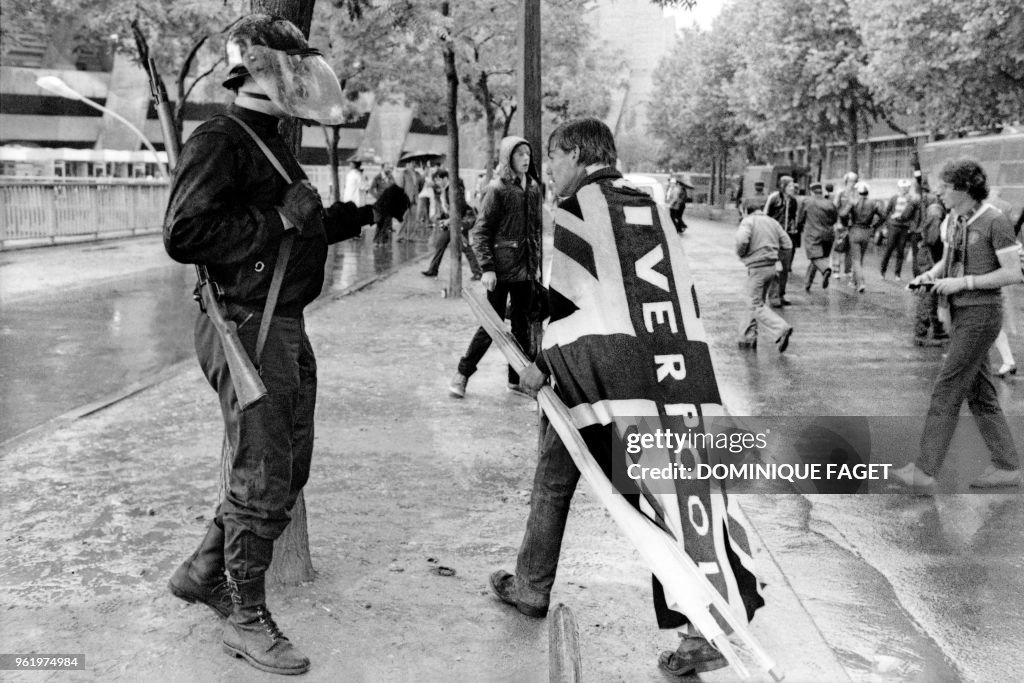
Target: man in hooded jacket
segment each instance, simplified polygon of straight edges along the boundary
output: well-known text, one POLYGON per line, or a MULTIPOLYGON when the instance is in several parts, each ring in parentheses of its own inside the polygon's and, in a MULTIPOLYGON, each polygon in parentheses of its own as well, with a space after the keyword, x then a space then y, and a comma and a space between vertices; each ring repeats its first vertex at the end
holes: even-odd
MULTIPOLYGON (((503 320, 508 308, 513 336, 525 352, 530 353, 530 320, 534 282, 538 279, 540 264, 540 241, 542 221, 542 193, 532 161, 532 149, 525 138, 510 136, 502 140, 499 147, 499 165, 496 177, 485 189, 476 223, 470 232, 470 242, 481 271, 481 282, 487 290, 487 299, 503 320)), ((475 333, 449 385, 449 392, 452 397, 463 399, 468 381, 491 344, 491 338, 482 326, 475 333)), ((521 394, 518 374, 509 366, 507 389, 521 394)))

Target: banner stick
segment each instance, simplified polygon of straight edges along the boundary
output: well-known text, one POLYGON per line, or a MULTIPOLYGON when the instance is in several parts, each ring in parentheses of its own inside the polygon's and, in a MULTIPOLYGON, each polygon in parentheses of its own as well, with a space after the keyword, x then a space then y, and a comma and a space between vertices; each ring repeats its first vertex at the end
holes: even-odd
MULTIPOLYGON (((783 675, 775 670, 775 662, 750 633, 746 620, 735 615, 732 608, 709 582, 677 542, 629 504, 616 490, 594 459, 573 421, 568 409, 549 385, 538 391, 537 401, 566 447, 585 480, 664 587, 668 603, 686 615, 709 641, 713 642, 742 680, 749 680, 750 674, 710 610, 711 605, 775 681, 782 681, 783 675)), ((500 349, 513 370, 520 373, 530 363, 488 301, 472 288, 463 288, 463 296, 496 346, 500 349)))

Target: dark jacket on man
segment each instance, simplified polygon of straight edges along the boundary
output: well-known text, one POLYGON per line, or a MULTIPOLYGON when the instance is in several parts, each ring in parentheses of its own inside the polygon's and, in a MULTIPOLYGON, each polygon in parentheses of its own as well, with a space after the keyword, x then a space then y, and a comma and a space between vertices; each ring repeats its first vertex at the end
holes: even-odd
POLYGON ((802 232, 805 252, 809 259, 823 258, 829 255, 834 237, 834 226, 838 219, 838 212, 832 201, 819 195, 812 195, 803 202, 799 210, 796 225, 797 232, 802 232))
MULTIPOLYGON (((164 242, 167 253, 177 262, 206 265, 212 278, 221 286, 226 303, 263 310, 285 228, 277 208, 288 185, 250 136, 233 120, 219 114, 200 126, 184 146, 174 174, 164 226, 164 242)), ((328 245, 360 234, 361 226, 373 222, 373 207, 343 203, 327 208, 319 225, 305 227, 301 234, 296 233, 274 314, 296 318, 321 292, 328 245)), ((277 133, 278 118, 232 105, 227 112, 248 124, 276 156, 293 181, 307 178, 284 141, 277 133)))
POLYGON ((800 204, 796 198, 780 191, 776 191, 769 196, 764 207, 764 213, 778 222, 794 243, 794 247, 800 247, 800 236, 797 227, 797 217, 800 204))

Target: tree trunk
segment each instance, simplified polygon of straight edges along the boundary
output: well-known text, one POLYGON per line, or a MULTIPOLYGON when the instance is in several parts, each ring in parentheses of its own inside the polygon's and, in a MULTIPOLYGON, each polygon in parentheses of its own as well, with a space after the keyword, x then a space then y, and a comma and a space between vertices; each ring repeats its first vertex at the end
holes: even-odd
POLYGON ((478 83, 481 101, 485 115, 486 147, 485 176, 485 181, 489 183, 496 161, 496 142, 495 138, 497 123, 494 103, 491 99, 486 74, 481 73, 478 83))
MULTIPOLYGON (((461 250, 462 246, 461 221, 464 197, 464 193, 459 190, 459 136, 457 102, 458 98, 458 82, 453 43, 450 35, 444 37, 442 48, 447 86, 446 121, 448 136, 448 147, 447 162, 449 173, 449 219, 450 251, 448 296, 459 299, 462 295, 462 286, 461 282, 462 268, 461 250)), ((442 15, 446 17, 450 16, 450 2, 442 2, 442 15)))
POLYGON ((847 111, 848 120, 847 127, 848 170, 859 174, 859 162, 857 150, 858 142, 858 111, 855 103, 851 103, 847 111))
MULTIPOLYGON (((292 512, 292 520, 275 543, 274 558, 268 573, 268 580, 273 583, 292 585, 312 580, 315 575, 310 556, 304 493, 300 493, 292 512)), ((308 39, 315 0, 251 0, 250 8, 253 13, 264 13, 278 16, 293 22, 308 39)), ((289 119, 282 122, 279 127, 282 136, 297 158, 300 152, 302 127, 297 120, 289 119)))
POLYGON ((340 192, 338 145, 340 134, 340 126, 333 125, 331 126, 322 126, 326 140, 326 145, 330 170, 331 190, 331 204, 339 202, 341 197, 340 192))

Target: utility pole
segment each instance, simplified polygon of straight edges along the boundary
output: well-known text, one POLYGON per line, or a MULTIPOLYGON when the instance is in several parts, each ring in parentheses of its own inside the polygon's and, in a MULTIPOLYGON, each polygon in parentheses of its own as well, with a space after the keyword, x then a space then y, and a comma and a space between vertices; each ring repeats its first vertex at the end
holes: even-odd
MULTIPOLYGON (((538 180, 543 188, 543 150, 541 138, 541 13, 540 0, 520 0, 519 8, 517 73, 518 77, 517 92, 519 105, 517 113, 517 123, 522 136, 530 143, 532 154, 531 160, 538 174, 538 180)), ((539 351, 542 334, 542 323, 536 322, 531 324, 530 334, 532 351, 539 351)), ((543 237, 538 242, 538 262, 543 264, 543 237)))
POLYGON ((519 0, 518 46, 519 44, 517 71, 518 76, 517 93, 519 104, 516 116, 517 127, 531 146, 536 171, 540 174, 542 165, 541 126, 541 17, 540 0, 519 0))

